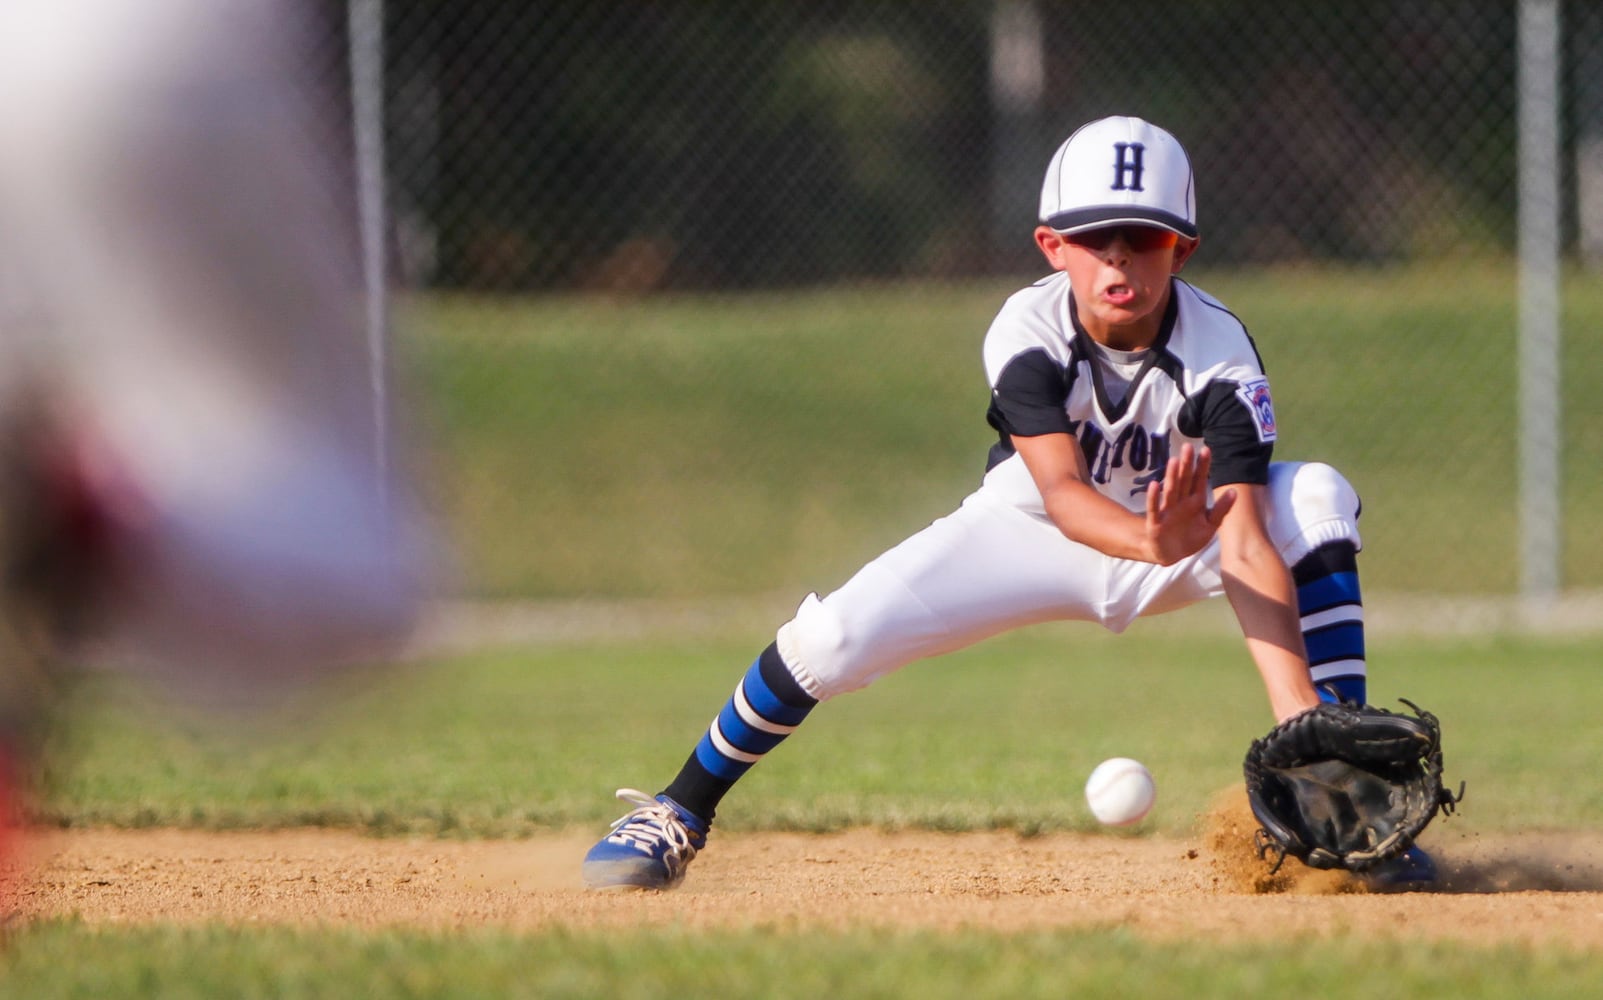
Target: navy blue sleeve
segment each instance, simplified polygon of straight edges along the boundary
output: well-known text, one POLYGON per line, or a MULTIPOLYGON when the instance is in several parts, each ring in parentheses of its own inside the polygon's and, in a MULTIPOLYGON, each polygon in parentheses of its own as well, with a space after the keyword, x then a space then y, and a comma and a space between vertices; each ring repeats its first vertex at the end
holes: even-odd
POLYGON ((1033 349, 1017 355, 1008 362, 997 379, 987 417, 988 423, 1001 434, 1029 437, 1052 433, 1071 433, 1066 407, 1071 379, 1070 373, 1043 349, 1033 349))
POLYGON ((1181 414, 1180 430, 1189 436, 1200 437, 1212 453, 1210 487, 1234 484, 1267 484, 1274 441, 1261 441, 1256 419, 1237 393, 1238 386, 1236 382, 1220 381, 1211 383, 1188 402, 1181 414))

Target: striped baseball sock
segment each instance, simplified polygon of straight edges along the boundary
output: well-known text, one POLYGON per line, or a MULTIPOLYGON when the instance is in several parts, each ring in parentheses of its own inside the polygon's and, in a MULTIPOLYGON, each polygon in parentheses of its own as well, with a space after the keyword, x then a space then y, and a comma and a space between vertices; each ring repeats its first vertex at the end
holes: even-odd
POLYGON ((1352 542, 1344 541, 1324 545, 1310 552, 1292 568, 1311 676, 1322 700, 1333 703, 1348 702, 1362 704, 1367 702, 1364 621, 1356 559, 1357 549, 1352 542))
POLYGON ((758 760, 784 740, 805 718, 817 702, 802 689, 780 657, 776 645, 770 644, 756 659, 664 794, 692 813, 710 822, 719 801, 758 760))

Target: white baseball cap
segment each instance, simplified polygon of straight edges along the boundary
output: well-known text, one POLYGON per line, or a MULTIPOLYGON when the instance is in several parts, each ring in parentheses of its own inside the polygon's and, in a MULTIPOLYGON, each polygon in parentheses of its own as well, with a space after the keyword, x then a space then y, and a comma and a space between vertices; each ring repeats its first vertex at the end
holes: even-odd
POLYGON ((1083 125, 1060 146, 1050 161, 1043 184, 1039 218, 1041 223, 1061 233, 1073 233, 1111 225, 1132 224, 1165 228, 1188 238, 1197 238, 1195 188, 1190 162, 1180 143, 1167 131, 1136 117, 1108 117, 1083 125))

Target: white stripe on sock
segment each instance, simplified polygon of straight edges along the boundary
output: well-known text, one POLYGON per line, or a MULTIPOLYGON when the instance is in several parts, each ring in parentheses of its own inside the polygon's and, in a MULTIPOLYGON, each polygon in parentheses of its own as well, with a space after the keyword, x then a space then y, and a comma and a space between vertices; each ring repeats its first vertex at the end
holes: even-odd
POLYGON ((1355 658, 1336 661, 1319 665, 1311 668, 1310 677, 1316 685, 1332 678, 1346 676, 1366 677, 1366 664, 1364 660, 1355 658))
POLYGON ((737 748, 724 737, 715 721, 709 729, 709 736, 716 750, 722 755, 734 760, 749 764, 753 764, 760 760, 762 755, 749 753, 737 748))
POLYGON ((1301 616, 1301 628, 1306 631, 1330 625, 1346 623, 1364 623, 1364 610, 1361 604, 1345 604, 1301 616))
POLYGON ((796 731, 797 727, 778 724, 763 718, 752 706, 743 691, 743 681, 736 689, 733 700, 738 715, 747 724, 756 729, 775 735, 788 735, 796 731))

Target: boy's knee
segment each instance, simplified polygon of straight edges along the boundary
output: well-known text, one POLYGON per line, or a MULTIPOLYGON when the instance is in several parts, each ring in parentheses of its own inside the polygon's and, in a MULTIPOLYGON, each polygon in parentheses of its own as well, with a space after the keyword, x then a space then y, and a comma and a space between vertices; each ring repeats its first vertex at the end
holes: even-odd
POLYGON ((841 617, 813 593, 802 602, 793 618, 778 629, 776 643, 780 656, 798 683, 810 696, 821 701, 863 686, 865 682, 854 681, 850 674, 852 645, 841 617))
POLYGON ((1361 548, 1357 525, 1361 504, 1355 489, 1339 471, 1324 462, 1300 463, 1276 463, 1271 466, 1270 489, 1272 502, 1268 520, 1272 538, 1289 564, 1321 545, 1346 540, 1361 548))
POLYGON ((1335 468, 1323 462, 1274 463, 1271 468, 1271 489, 1279 506, 1280 501, 1300 520, 1313 520, 1325 517, 1340 517, 1356 521, 1359 512, 1360 502, 1355 490, 1347 479, 1335 468))

